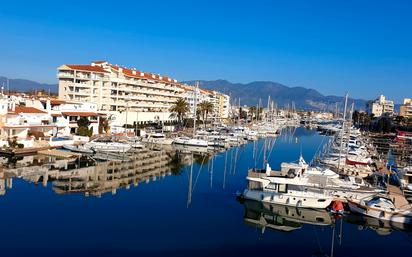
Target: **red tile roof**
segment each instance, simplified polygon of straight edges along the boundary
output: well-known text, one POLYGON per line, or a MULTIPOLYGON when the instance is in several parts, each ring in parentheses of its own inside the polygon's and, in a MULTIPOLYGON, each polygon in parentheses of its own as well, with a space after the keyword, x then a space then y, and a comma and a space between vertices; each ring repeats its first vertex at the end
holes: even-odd
POLYGON ((59 105, 67 103, 67 101, 58 99, 51 99, 50 102, 52 105, 59 105))
MULTIPOLYGON (((71 103, 67 101, 66 100, 56 99, 50 99, 50 104, 53 105, 59 105, 67 103, 71 103)), ((39 100, 43 103, 46 103, 47 101, 47 99, 41 99, 39 100)))
POLYGON ((14 111, 13 111, 10 109, 7 111, 11 114, 28 113, 47 113, 44 111, 40 110, 33 107, 20 106, 16 106, 14 111))
POLYGON ((132 77, 140 78, 144 78, 152 80, 161 81, 174 84, 180 84, 166 76, 162 76, 155 74, 146 72, 138 71, 140 70, 135 70, 123 67, 121 67, 114 65, 110 65, 110 67, 117 71, 119 71, 119 68, 122 68, 122 73, 127 76, 132 77), (132 74, 134 70, 136 74, 132 74), (143 73, 143 76, 140 74, 143 73))
MULTIPOLYGON (((180 83, 179 83, 173 79, 172 79, 167 76, 163 76, 152 73, 139 71, 140 70, 131 69, 108 63, 108 66, 117 71, 121 70, 122 68, 122 73, 126 76, 138 78, 144 78, 146 79, 160 81, 176 85, 180 85, 180 83)), ((99 72, 105 73, 109 72, 102 68, 102 64, 107 63, 107 61, 95 61, 91 63, 97 64, 95 66, 89 65, 71 65, 73 64, 65 65, 72 69, 99 72)))
POLYGON ((107 73, 108 72, 101 67, 99 66, 86 65, 68 64, 66 66, 70 68, 71 69, 83 71, 90 71, 103 73, 107 73))

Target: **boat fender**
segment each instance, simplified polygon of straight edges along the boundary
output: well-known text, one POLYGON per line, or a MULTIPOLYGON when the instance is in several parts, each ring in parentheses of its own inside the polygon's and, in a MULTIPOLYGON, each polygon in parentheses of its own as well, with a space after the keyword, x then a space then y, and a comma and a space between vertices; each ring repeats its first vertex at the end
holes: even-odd
POLYGON ((342 213, 344 210, 343 203, 340 201, 336 200, 334 201, 333 202, 332 207, 332 211, 336 213, 342 213))

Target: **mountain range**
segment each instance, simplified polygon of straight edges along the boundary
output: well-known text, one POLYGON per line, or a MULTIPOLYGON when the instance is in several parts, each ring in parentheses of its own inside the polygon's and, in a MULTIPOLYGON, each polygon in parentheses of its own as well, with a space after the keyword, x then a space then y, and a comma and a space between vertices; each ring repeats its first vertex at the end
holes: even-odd
POLYGON ((9 79, 7 82, 7 77, 1 76, 0 77, 0 86, 2 86, 4 91, 6 92, 7 90, 20 92, 39 91, 43 90, 47 92, 50 90, 51 93, 57 93, 58 89, 58 85, 56 84, 49 84, 36 82, 31 80, 21 79, 9 79))
MULTIPOLYGON (((332 111, 336 110, 336 104, 341 111, 343 108, 344 100, 344 96, 326 96, 320 93, 316 90, 302 87, 289 87, 276 82, 268 81, 257 81, 245 84, 239 83, 232 83, 226 80, 213 80, 209 81, 203 80, 199 80, 199 85, 201 88, 218 91, 227 94, 231 96, 232 104, 237 104, 240 98, 241 105, 256 105, 260 100, 263 106, 267 106, 268 96, 280 107, 285 107, 294 105, 296 109, 313 110, 328 110, 332 111)), ((362 99, 355 99, 349 98, 348 103, 348 107, 353 101, 355 105, 355 109, 361 110, 365 109, 366 101, 362 99)), ((196 81, 186 81, 187 84, 194 85, 196 81)))
MULTIPOLYGON (((343 108, 344 96, 325 96, 315 90, 302 87, 289 87, 276 82, 266 81, 257 81, 245 84, 239 83, 232 83, 226 80, 201 80, 198 81, 201 88, 218 91, 230 95, 233 104, 237 104, 240 98, 241 105, 257 105, 260 99, 263 106, 267 105, 268 96, 280 107, 285 107, 294 105, 296 109, 313 110, 328 110, 332 111, 336 110, 337 103, 341 111, 343 108)), ((9 87, 10 91, 16 91, 23 92, 44 90, 53 93, 57 93, 59 85, 42 83, 24 79, 9 79, 9 87)), ((365 109, 366 101, 361 99, 349 99, 348 104, 354 102, 356 110, 365 109)), ((7 78, 0 76, 0 86, 4 86, 4 91, 8 91, 7 84, 7 78)), ((194 85, 196 81, 186 81, 187 84, 194 85)))

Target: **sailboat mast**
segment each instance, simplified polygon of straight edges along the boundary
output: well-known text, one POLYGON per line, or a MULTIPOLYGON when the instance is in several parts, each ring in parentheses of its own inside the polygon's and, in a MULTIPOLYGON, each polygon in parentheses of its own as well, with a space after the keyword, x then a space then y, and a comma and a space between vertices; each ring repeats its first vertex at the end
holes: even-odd
MULTIPOLYGON (((351 108, 350 117, 351 122, 353 118, 354 105, 354 103, 353 101, 351 108)), ((351 124, 353 123, 349 123, 350 127, 349 125, 349 132, 348 130, 349 136, 348 134, 349 138, 351 134, 351 128, 352 128, 351 124)), ((347 148, 346 155, 348 155, 349 151, 349 144, 347 144, 347 148)))
POLYGON ((269 116, 270 108, 270 96, 269 94, 268 99, 267 109, 266 122, 270 121, 269 120, 269 116))
POLYGON ((267 140, 266 142, 267 138, 266 136, 264 140, 264 144, 263 155, 264 153, 263 158, 263 169, 267 168, 266 167, 266 156, 267 140))
POLYGON ((241 111, 240 100, 240 96, 238 100, 239 110, 238 125, 240 125, 241 115, 241 111))
POLYGON ((346 93, 345 97, 345 101, 343 117, 342 128, 341 132, 340 145, 339 155, 338 164, 338 172, 340 172, 341 156, 342 155, 343 139, 345 131, 345 129, 346 113, 347 109, 348 93, 346 93))
POLYGON ((193 122, 194 120, 193 125, 193 137, 195 136, 196 132, 196 128, 197 112, 197 94, 199 82, 196 82, 194 90, 194 115, 193 122))

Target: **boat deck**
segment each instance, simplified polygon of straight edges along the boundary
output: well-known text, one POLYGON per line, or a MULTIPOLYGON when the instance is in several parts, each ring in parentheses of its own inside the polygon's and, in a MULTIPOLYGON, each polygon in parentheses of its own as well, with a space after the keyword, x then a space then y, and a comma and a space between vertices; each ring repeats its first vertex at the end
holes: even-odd
POLYGON ((403 209, 408 207, 411 208, 411 206, 405 197, 403 193, 398 186, 390 185, 388 187, 389 196, 393 201, 396 208, 398 208, 403 209))
POLYGON ((54 149, 47 149, 49 150, 44 150, 38 151, 38 155, 39 154, 56 157, 63 158, 71 158, 81 156, 81 154, 65 151, 54 149))

